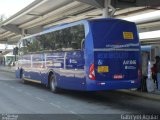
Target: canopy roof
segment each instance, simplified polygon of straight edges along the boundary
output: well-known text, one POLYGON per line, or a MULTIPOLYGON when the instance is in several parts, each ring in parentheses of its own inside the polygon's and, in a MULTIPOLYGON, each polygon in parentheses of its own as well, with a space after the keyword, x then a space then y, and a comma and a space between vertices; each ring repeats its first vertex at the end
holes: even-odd
MULTIPOLYGON (((24 35, 32 34, 43 31, 45 29, 52 26, 59 24, 71 22, 80 20, 85 19, 90 19, 102 17, 102 15, 105 4, 104 0, 36 0, 28 6, 9 18, 1 23, 0 26, 0 42, 6 41, 11 42, 15 42, 19 39, 24 35)), ((115 12, 113 17, 120 18, 124 18, 128 17, 142 14, 159 10, 159 7, 160 1, 154 0, 121 0, 110 0, 113 2, 110 4, 116 8, 116 12, 115 12)), ((160 16, 157 16, 141 20, 136 22, 139 28, 140 32, 147 31, 155 30, 159 30, 160 22, 159 23, 160 17, 160 16)))

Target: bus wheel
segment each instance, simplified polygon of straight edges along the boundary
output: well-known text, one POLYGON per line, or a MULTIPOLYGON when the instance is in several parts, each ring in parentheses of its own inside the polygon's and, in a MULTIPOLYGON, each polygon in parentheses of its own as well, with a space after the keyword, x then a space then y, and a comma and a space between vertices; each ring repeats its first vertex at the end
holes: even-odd
POLYGON ((49 77, 50 79, 49 78, 50 84, 50 90, 55 93, 57 93, 58 92, 57 83, 54 75, 53 74, 49 77))

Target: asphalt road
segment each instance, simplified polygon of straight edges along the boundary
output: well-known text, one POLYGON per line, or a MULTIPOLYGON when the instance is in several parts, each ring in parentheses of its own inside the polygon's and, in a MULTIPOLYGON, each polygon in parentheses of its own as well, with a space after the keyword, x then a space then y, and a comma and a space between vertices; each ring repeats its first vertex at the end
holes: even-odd
MULTIPOLYGON (((14 114, 14 115, 18 114, 19 119, 28 120, 34 119, 33 116, 40 120, 41 119, 48 120, 54 117, 61 119, 62 117, 66 119, 69 118, 68 120, 72 120, 71 118, 79 120, 85 118, 97 119, 101 119, 106 118, 105 114, 109 117, 114 117, 119 119, 125 114, 160 114, 160 101, 148 100, 143 98, 137 97, 120 92, 116 91, 98 92, 95 93, 91 92, 84 92, 68 91, 64 90, 58 94, 51 93, 45 86, 34 84, 28 83, 30 84, 23 84, 20 80, 16 79, 13 73, 5 72, 0 71, 0 114, 2 114, 1 118, 6 117, 5 113, 10 114, 14 114)), ((6 116, 9 117, 14 117, 12 116, 6 116)))

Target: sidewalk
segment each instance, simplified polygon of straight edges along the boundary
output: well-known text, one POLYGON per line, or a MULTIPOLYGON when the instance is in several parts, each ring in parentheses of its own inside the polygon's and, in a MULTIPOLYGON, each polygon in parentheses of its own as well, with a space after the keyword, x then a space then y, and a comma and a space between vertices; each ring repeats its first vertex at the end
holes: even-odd
POLYGON ((15 71, 15 67, 2 66, 0 66, 0 71, 10 72, 14 73, 15 71))
POLYGON ((128 90, 121 90, 119 91, 130 95, 131 95, 144 98, 152 100, 155 100, 160 101, 160 91, 155 91, 150 93, 138 91, 128 90))

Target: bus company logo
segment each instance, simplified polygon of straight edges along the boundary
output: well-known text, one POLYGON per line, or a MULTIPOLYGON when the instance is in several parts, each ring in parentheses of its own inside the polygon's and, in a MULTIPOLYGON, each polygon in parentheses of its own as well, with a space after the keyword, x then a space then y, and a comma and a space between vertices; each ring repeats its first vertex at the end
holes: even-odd
POLYGON ((137 63, 137 61, 135 60, 124 60, 123 63, 123 65, 136 65, 137 63))
POLYGON ((75 59, 71 59, 68 61, 72 64, 77 64, 78 63, 75 59))
POLYGON ((107 43, 106 48, 126 48, 133 47, 137 47, 141 44, 137 43, 133 44, 135 43, 131 43, 129 44, 115 45, 108 44, 107 43))
POLYGON ((98 60, 98 65, 103 65, 103 60, 98 60))

